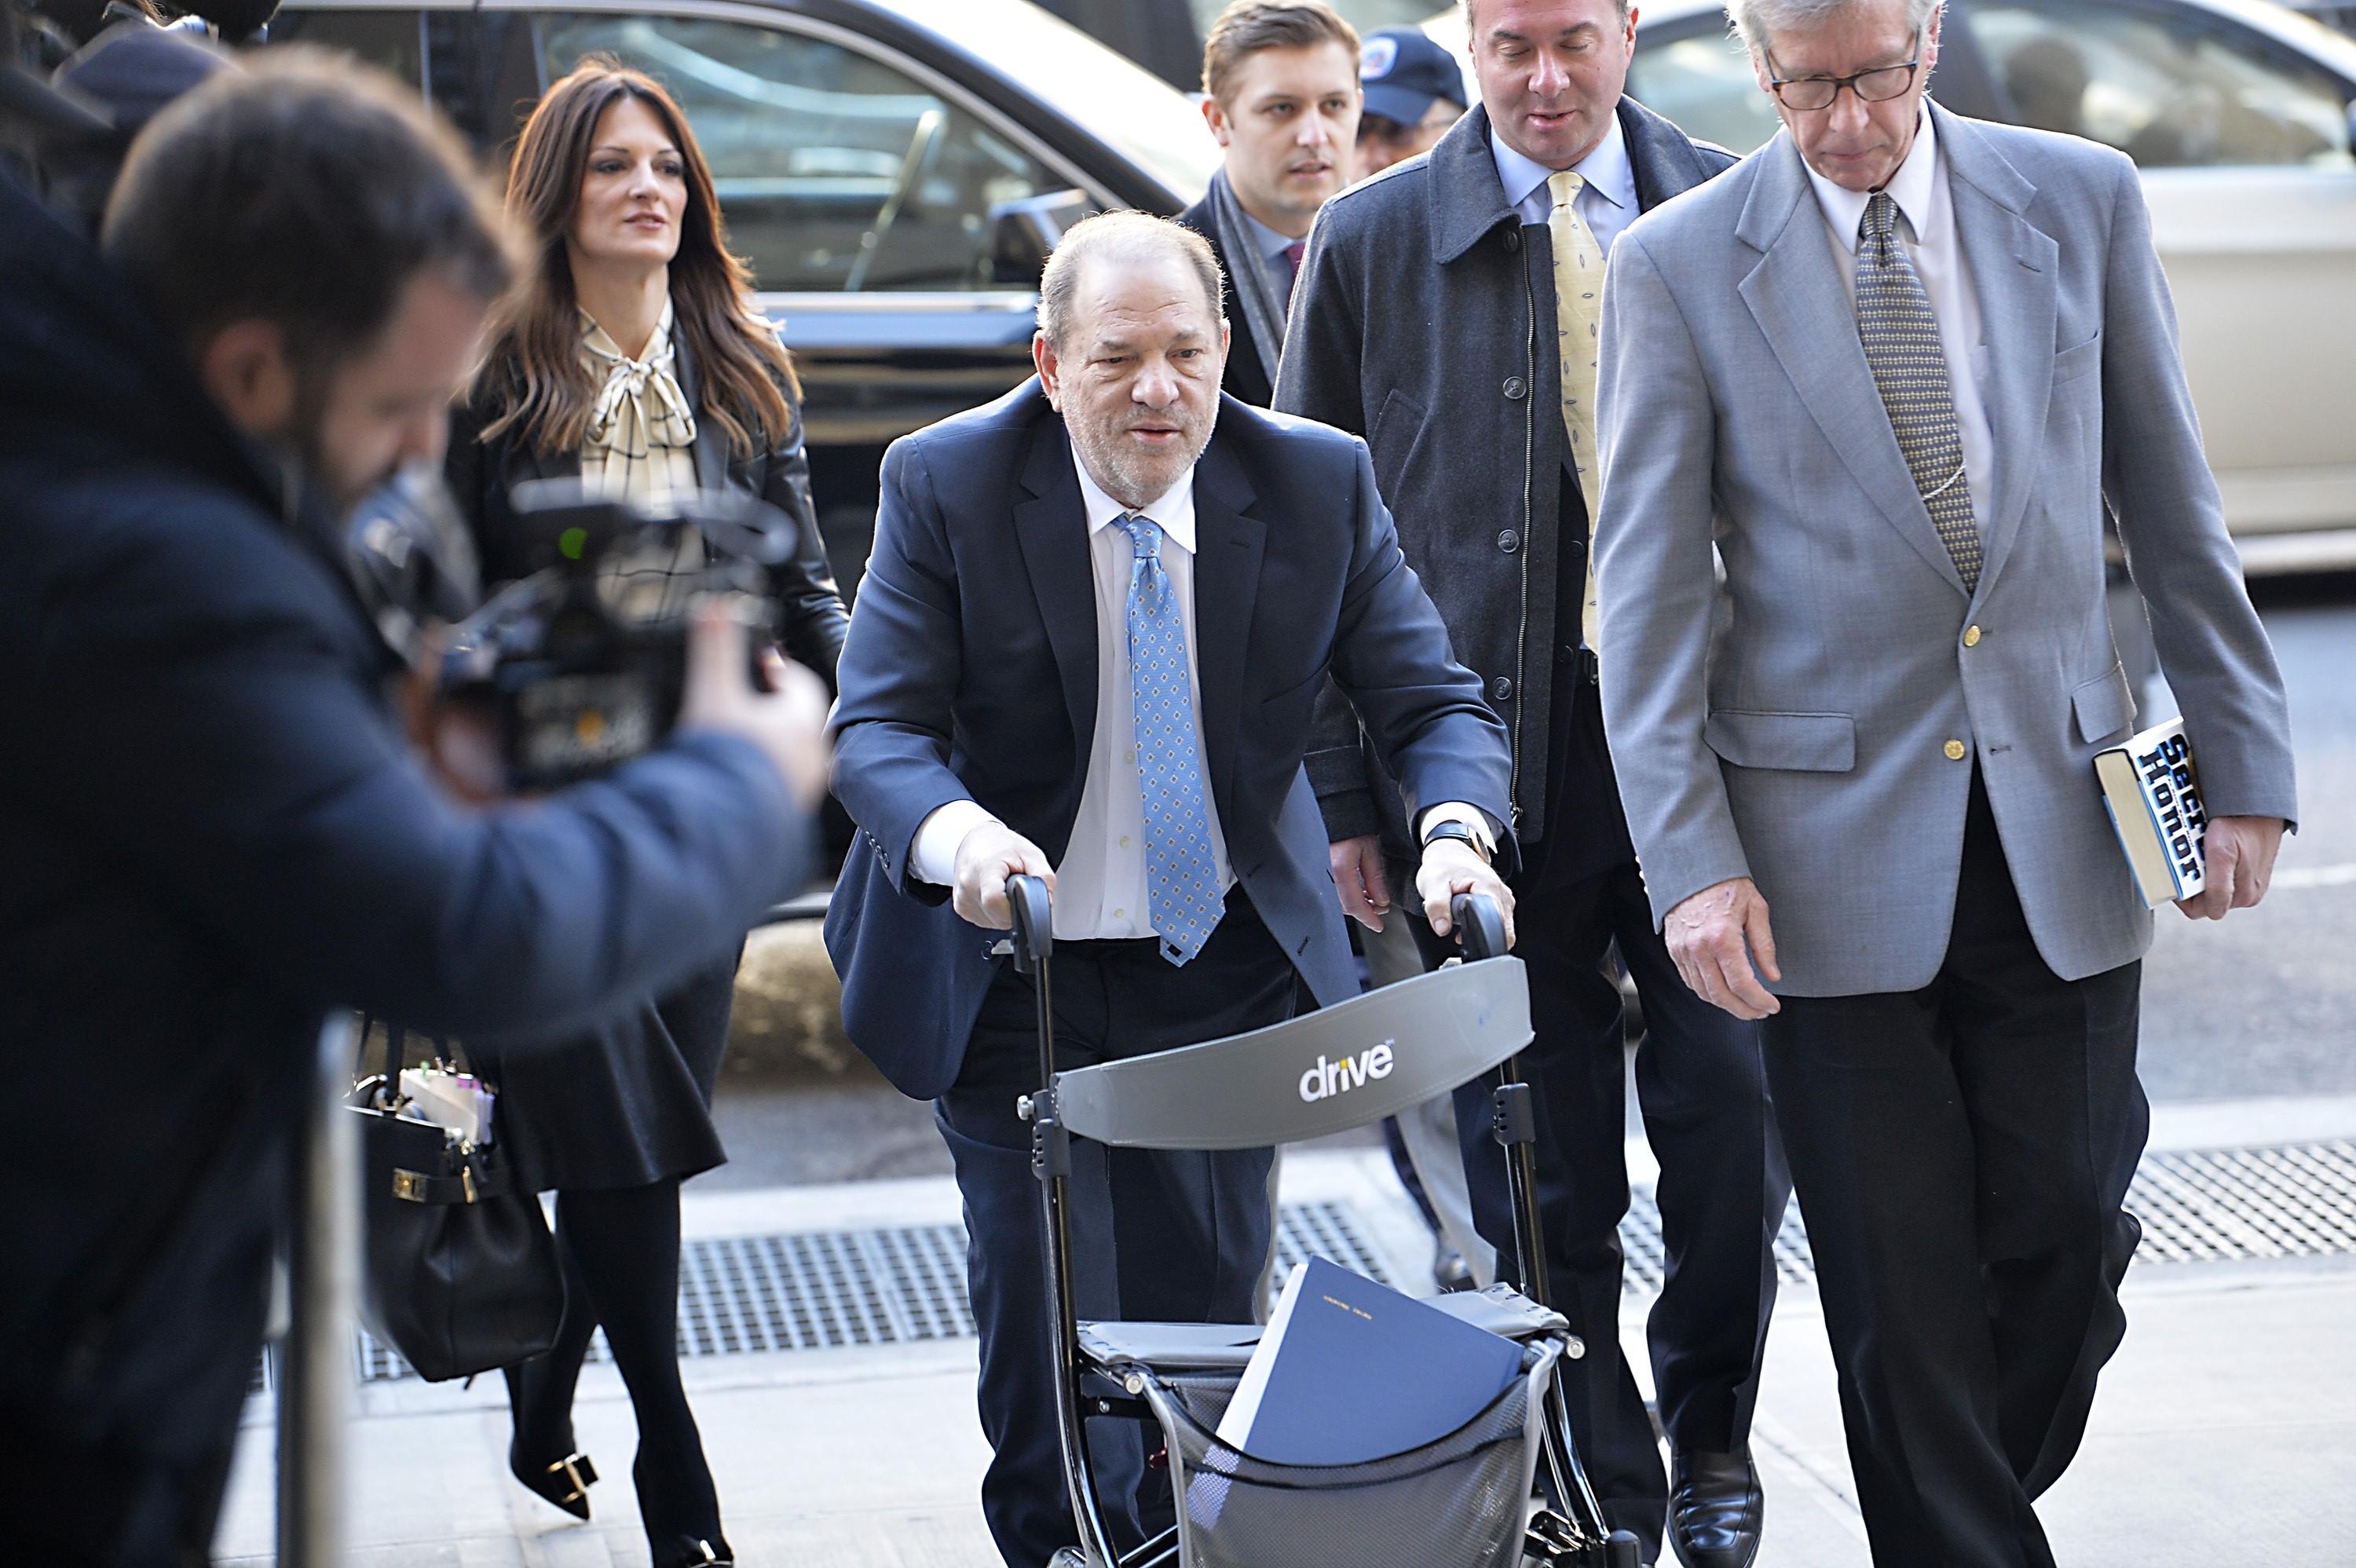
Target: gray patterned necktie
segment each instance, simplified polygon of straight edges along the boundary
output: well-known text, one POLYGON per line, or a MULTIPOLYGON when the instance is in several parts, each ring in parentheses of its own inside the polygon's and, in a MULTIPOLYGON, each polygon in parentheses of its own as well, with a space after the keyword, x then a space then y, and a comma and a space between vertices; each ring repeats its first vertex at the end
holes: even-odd
POLYGON ((1982 565, 1981 545, 1965 469, 1959 427, 1938 326, 1921 281, 1894 235, 1895 205, 1886 191, 1870 197, 1859 228, 1854 300, 1860 339, 1885 410, 1922 499, 1968 592, 1976 591, 1982 565))

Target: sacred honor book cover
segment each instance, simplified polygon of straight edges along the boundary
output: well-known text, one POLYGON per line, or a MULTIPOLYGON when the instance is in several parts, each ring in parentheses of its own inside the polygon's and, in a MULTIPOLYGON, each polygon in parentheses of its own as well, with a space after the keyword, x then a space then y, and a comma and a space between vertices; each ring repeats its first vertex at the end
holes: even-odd
POLYGON ((2098 752, 2094 764, 2105 804, 2145 903, 2150 908, 2199 894, 2205 888, 2205 810, 2200 793, 2197 772, 2180 717, 2139 733, 2126 744, 2098 752))

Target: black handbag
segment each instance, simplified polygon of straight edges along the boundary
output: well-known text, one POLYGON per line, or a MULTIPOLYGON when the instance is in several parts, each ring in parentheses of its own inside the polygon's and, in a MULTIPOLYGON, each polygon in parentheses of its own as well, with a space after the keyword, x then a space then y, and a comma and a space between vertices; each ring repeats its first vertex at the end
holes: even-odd
POLYGON ((398 1351, 428 1382, 469 1376, 541 1355, 555 1344, 565 1303, 565 1285, 554 1243, 536 1194, 522 1188, 496 1144, 480 1148, 435 1124, 396 1114, 405 1030, 387 1029, 383 1072, 356 1086, 351 1108, 361 1116, 365 1228, 359 1317, 370 1335, 398 1351))

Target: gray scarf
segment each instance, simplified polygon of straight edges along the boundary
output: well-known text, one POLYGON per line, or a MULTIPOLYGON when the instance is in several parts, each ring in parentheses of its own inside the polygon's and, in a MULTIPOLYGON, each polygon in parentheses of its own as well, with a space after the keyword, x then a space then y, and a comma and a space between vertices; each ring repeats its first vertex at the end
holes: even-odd
POLYGON ((1223 167, 1213 176, 1208 192, 1212 214, 1225 244, 1229 281, 1271 386, 1275 383, 1283 343, 1290 278, 1270 275, 1272 270, 1259 252, 1258 234, 1232 190, 1223 167))

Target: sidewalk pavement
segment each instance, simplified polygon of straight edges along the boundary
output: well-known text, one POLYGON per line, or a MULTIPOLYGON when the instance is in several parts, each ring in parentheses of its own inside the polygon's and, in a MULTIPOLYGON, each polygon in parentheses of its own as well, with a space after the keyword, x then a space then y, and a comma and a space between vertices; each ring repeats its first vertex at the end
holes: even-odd
MULTIPOLYGON (((2086 1442, 2071 1471, 2040 1506, 2061 1562, 2071 1568, 2194 1568, 2228 1561, 2274 1568, 2351 1568, 2356 1546, 2356 1255, 2297 1260, 2138 1265, 2127 1281, 2128 1339, 2106 1372, 2086 1442)), ((996 1568, 974 1498, 987 1454, 972 1408, 975 1344, 964 1341, 688 1359, 684 1368, 740 1562, 796 1568, 996 1568)), ((351 1560, 357 1568, 639 1568, 648 1562, 627 1478, 635 1437, 626 1395, 609 1366, 586 1371, 576 1413, 579 1440, 604 1467, 593 1524, 580 1526, 526 1493, 506 1476, 507 1413, 496 1377, 466 1389, 407 1381, 363 1386, 351 1443, 351 1560)), ((1767 1530, 1758 1568, 1866 1568, 1869 1559, 1849 1477, 1821 1310, 1812 1289, 1786 1287, 1776 1314, 1752 1443, 1767 1488, 1767 1530)), ((691 1239, 956 1222, 959 1209, 952 1182, 933 1179, 689 1196, 685 1219, 691 1239)), ((1378 1149, 1297 1154, 1285 1162, 1285 1201, 1343 1201, 1399 1279, 1419 1278, 1430 1248, 1378 1149)), ((2221 1103, 2158 1110, 2154 1149, 2242 1147, 2356 1135, 2356 1099, 2221 1103)), ((258 1400, 250 1414, 218 1551, 228 1563, 269 1563, 273 1511, 270 1410, 258 1400)), ((1642 1298, 1628 1297, 1622 1339, 1643 1379, 1642 1298)), ((1636 1175, 1650 1166, 1640 1144, 1630 1150, 1636 1175)))

